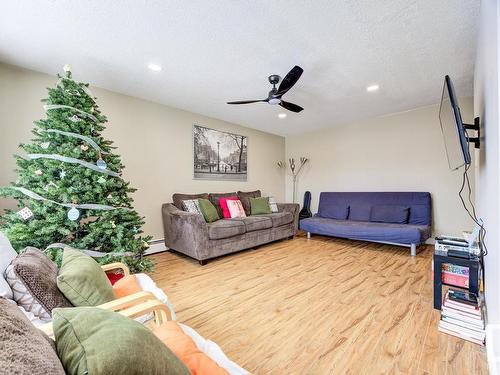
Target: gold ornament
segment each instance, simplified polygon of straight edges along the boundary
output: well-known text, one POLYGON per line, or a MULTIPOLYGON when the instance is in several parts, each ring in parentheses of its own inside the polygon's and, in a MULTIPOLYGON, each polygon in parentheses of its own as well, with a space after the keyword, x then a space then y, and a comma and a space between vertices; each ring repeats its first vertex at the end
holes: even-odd
POLYGON ((33 173, 36 173, 34 174, 38 176, 42 175, 43 172, 41 170, 37 170, 33 173))
POLYGON ((80 147, 82 151, 87 151, 89 147, 87 145, 83 144, 80 146, 80 147))

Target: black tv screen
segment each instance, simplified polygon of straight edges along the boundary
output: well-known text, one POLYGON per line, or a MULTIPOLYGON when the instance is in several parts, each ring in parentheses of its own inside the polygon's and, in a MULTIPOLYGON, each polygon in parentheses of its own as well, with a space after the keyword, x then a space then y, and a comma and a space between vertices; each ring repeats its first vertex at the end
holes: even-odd
POLYGON ((468 145, 467 135, 466 135, 453 85, 449 76, 446 74, 443 89, 439 113, 439 117, 449 165, 450 169, 455 170, 467 164, 468 166, 471 162, 471 158, 468 145))

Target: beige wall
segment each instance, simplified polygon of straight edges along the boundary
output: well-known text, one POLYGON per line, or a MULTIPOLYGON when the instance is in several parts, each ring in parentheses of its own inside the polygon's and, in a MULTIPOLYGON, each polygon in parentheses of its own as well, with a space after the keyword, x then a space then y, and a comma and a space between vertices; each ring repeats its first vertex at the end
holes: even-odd
MULTIPOLYGON (((296 157, 305 156, 311 159, 310 164, 305 166, 302 174, 299 178, 297 200, 302 202, 304 191, 310 190, 312 194, 312 212, 317 212, 319 193, 323 191, 428 191, 432 194, 434 209, 434 227, 435 233, 460 235, 462 230, 472 228, 472 223, 468 219, 457 196, 461 183, 461 174, 457 171, 453 172, 448 169, 447 161, 438 118, 438 105, 376 118, 327 130, 319 131, 286 138, 286 157, 296 157)), ((472 120, 472 99, 460 99, 462 115, 465 122, 472 120)), ((292 192, 291 179, 287 177, 287 197, 291 200, 292 192)))
MULTIPOLYGON (((277 172, 275 162, 284 158, 285 150, 285 139, 281 137, 239 126, 215 119, 96 88, 92 88, 92 92, 98 97, 98 104, 109 121, 104 136, 114 142, 125 166, 124 179, 130 181, 138 190, 134 195, 136 209, 146 217, 145 231, 157 238, 163 238, 160 209, 162 203, 170 201, 174 192, 194 193, 199 192, 224 192, 240 190, 248 190, 260 188, 264 194, 275 196, 279 202, 284 198, 283 175, 277 172), (247 182, 198 181, 192 179, 192 127, 194 123, 221 130, 229 131, 248 136, 248 161, 249 169, 247 182)), ((34 120, 45 117, 40 99, 47 97, 46 87, 54 85, 56 81, 55 77, 6 65, 0 64, 0 185, 5 185, 15 179, 13 154, 19 152, 17 147, 19 143, 29 141, 34 120)), ((14 202, 0 198, 0 209, 13 206, 14 202)))

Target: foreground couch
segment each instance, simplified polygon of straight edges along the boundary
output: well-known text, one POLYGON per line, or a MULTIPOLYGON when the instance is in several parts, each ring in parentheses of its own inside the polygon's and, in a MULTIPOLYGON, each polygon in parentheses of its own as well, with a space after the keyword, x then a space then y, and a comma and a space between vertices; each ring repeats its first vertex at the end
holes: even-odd
MULTIPOLYGON (((206 194, 208 193, 190 195, 186 194, 173 194, 173 203, 162 204, 162 211, 165 241, 165 245, 172 250, 182 253, 197 260, 203 265, 209 259, 232 253, 282 239, 292 237, 296 234, 298 227, 299 204, 278 204, 278 212, 269 214, 249 216, 245 218, 221 219, 211 223, 206 223, 202 215, 187 212, 182 210, 182 200, 205 198, 209 200, 216 205, 220 197, 241 196, 243 203, 243 192, 235 193, 206 194)), ((256 191, 254 196, 260 196, 260 191, 256 191)))
POLYGON ((321 192, 318 212, 314 217, 300 220, 300 228, 308 233, 308 238, 313 234, 317 234, 352 239, 392 244, 410 247, 412 256, 416 256, 416 247, 426 241, 431 236, 432 210, 430 193, 426 192, 321 192))

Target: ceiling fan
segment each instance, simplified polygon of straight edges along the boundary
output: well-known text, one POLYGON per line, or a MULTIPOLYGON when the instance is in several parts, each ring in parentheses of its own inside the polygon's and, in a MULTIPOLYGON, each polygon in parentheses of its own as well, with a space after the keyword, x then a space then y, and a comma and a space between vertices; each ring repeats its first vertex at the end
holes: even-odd
POLYGON ((269 81, 273 86, 266 99, 258 100, 248 100, 227 102, 227 104, 247 104, 261 102, 266 102, 271 105, 279 105, 288 110, 294 112, 300 112, 304 109, 298 105, 282 100, 282 96, 290 90, 295 84, 303 73, 303 69, 298 66, 294 66, 281 82, 278 88, 275 86, 280 82, 281 76, 274 74, 268 77, 269 81))

